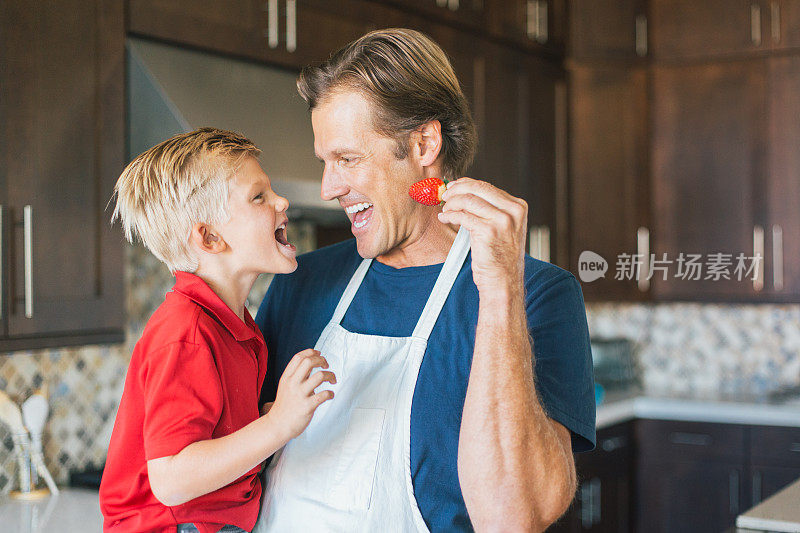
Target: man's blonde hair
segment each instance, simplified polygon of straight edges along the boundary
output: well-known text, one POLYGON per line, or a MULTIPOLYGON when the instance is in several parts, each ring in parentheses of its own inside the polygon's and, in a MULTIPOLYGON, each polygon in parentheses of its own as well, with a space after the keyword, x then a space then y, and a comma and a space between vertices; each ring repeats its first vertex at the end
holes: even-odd
POLYGON ((198 259, 191 249, 189 239, 193 227, 197 222, 216 226, 229 220, 228 205, 228 180, 247 156, 258 157, 261 151, 248 139, 236 133, 214 128, 202 128, 195 131, 177 135, 151 148, 138 156, 125 169, 115 185, 116 204, 111 223, 120 218, 128 242, 133 242, 137 238, 173 272, 177 270, 195 272, 198 266, 198 259))

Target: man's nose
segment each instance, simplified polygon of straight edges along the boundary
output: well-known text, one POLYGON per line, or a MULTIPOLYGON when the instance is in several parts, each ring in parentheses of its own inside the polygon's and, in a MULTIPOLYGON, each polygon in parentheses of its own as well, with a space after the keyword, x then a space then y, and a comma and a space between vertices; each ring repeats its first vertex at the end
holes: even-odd
POLYGON ((344 181, 338 173, 328 165, 326 164, 323 171, 320 196, 322 200, 333 200, 347 193, 347 187, 344 181))

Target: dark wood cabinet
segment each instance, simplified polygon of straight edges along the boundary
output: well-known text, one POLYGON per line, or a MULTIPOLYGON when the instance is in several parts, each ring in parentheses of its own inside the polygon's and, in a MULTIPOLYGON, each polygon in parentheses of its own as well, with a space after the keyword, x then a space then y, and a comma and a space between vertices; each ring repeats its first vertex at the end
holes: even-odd
POLYGON ((780 50, 796 49, 800 48, 800 0, 770 0, 770 36, 773 49, 780 50))
POLYGON ((617 278, 616 270, 617 258, 621 254, 635 255, 639 252, 637 234, 639 228, 648 226, 648 207, 649 201, 647 155, 647 75, 645 70, 611 66, 603 67, 574 66, 569 70, 570 84, 569 110, 570 156, 570 255, 569 270, 578 274, 581 252, 593 251, 608 261, 608 270, 603 278, 581 284, 586 300, 640 300, 650 297, 645 287, 640 287, 634 274, 628 268, 617 278))
POLYGON ((579 484, 575 499, 566 514, 547 531, 553 532, 576 533, 584 532, 605 533, 627 532, 631 530, 634 465, 633 467, 634 451, 632 428, 631 423, 623 423, 597 431, 597 448, 591 452, 576 454, 576 470, 579 484))
POLYGON ((748 507, 746 500, 746 428, 736 425, 650 420, 638 420, 636 424, 637 464, 637 531, 658 532, 696 532, 721 531, 733 525, 736 516, 748 507))
POLYGON ((800 264, 794 258, 800 257, 800 181, 800 151, 797 144, 800 139, 800 122, 797 118, 800 114, 800 56, 771 57, 767 63, 768 73, 767 83, 769 89, 768 108, 767 159, 765 177, 763 183, 767 207, 764 220, 765 246, 764 293, 770 300, 796 302, 800 297, 800 264))
POLYGON ((652 192, 654 206, 652 236, 652 250, 664 271, 652 264, 654 294, 660 299, 753 300, 764 280, 752 280, 753 271, 737 270, 741 253, 744 268, 752 266, 754 254, 760 248, 758 230, 762 225, 764 159, 767 147, 764 134, 767 122, 765 62, 756 60, 672 67, 658 66, 653 69, 652 142, 652 192), (695 254, 695 262, 699 267, 690 267, 690 254, 695 254))
POLYGON ((124 36, 123 5, 109 0, 96 0, 91 2, 71 1, 54 6, 15 1, 4 2, 0 8, 0 62, 0 84, 3 88, 0 110, 0 198, 2 206, 2 334, 0 350, 123 340, 123 245, 120 231, 110 228, 107 206, 124 161, 124 36))
POLYGON ((733 56, 758 53, 770 49, 769 20, 771 14, 768 2, 747 0, 708 0, 701 2, 686 0, 650 0, 650 37, 652 56, 655 61, 733 56))
POLYGON ((567 0, 486 0, 486 16, 489 35, 493 37, 520 46, 534 50, 546 50, 558 55, 563 55, 567 28, 567 0))
POLYGON ((580 61, 593 60, 634 60, 648 55, 646 3, 642 0, 569 0, 569 41, 568 54, 570 58, 580 61))

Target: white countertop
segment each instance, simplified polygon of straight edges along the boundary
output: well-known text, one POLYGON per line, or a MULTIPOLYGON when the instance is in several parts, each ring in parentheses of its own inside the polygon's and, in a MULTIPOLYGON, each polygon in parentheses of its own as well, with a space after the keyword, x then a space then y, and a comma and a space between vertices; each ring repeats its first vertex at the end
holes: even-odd
POLYGON ((639 393, 615 399, 611 398, 597 407, 596 428, 600 429, 636 418, 689 421, 694 422, 729 423, 739 424, 800 427, 800 400, 796 399, 779 403, 772 403, 758 399, 749 398, 735 399, 676 397, 661 394, 639 393))
POLYGON ((16 500, 4 495, 0 501, 0 521, 2 533, 43 533, 47 532, 70 533, 102 533, 102 517, 99 506, 99 494, 96 490, 64 488, 58 496, 48 496, 42 499, 31 501, 16 500))

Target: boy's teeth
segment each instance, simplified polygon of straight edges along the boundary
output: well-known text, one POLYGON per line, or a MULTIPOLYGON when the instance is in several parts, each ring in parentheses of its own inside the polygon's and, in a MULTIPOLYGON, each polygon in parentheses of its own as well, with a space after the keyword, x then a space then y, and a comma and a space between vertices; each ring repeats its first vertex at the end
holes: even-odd
POLYGON ((368 208, 372 206, 374 204, 372 204, 364 202, 362 203, 357 204, 350 206, 349 206, 344 210, 349 214, 353 214, 359 212, 368 208))

